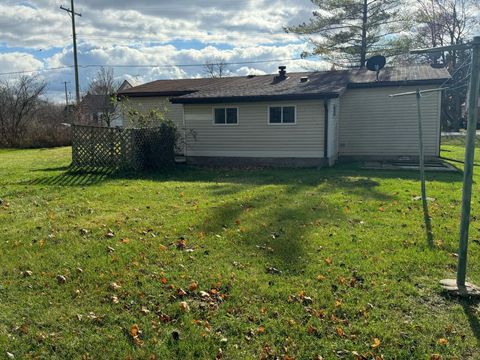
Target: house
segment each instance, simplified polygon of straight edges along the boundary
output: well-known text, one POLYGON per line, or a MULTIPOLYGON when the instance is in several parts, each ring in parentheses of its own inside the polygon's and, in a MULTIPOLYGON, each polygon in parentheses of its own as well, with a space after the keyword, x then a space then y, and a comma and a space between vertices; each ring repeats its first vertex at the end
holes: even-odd
MULTIPOLYGON (((122 122, 118 120, 116 116, 111 115, 116 111, 110 95, 106 94, 95 94, 87 93, 82 99, 80 103, 79 109, 80 123, 98 126, 106 126, 110 122, 109 126, 121 126, 122 122)), ((117 92, 121 92, 133 87, 130 81, 124 80, 119 87, 117 92)))
MULTIPOLYGON (((279 74, 256 76, 167 80, 160 80, 127 89, 118 94, 123 97, 128 97, 131 104, 143 110, 153 107, 168 107, 168 117, 175 122, 183 135, 182 150, 188 162, 204 164, 252 164, 298 166, 313 166, 332 165, 339 159, 413 159, 418 156, 418 135, 416 101, 414 96, 388 97, 395 93, 436 88, 450 77, 447 70, 434 68, 424 64, 408 67, 385 68, 378 74, 364 69, 316 72, 302 72, 288 73, 285 67, 279 67, 279 74)), ((421 101, 423 120, 425 152, 427 158, 434 159, 439 157, 441 91, 425 94, 421 101)))

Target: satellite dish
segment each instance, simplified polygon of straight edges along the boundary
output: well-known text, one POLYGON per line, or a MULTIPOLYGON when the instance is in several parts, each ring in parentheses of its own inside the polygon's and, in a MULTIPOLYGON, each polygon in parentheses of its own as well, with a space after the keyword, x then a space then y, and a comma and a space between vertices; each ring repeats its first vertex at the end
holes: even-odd
POLYGON ((384 56, 380 55, 375 55, 367 60, 366 65, 367 69, 371 71, 376 71, 376 81, 379 81, 379 74, 380 70, 384 67, 386 63, 386 59, 384 56))
POLYGON ((380 55, 375 55, 367 60, 366 65, 367 69, 371 71, 377 71, 377 72, 382 69, 385 65, 386 63, 386 59, 384 56, 380 55))

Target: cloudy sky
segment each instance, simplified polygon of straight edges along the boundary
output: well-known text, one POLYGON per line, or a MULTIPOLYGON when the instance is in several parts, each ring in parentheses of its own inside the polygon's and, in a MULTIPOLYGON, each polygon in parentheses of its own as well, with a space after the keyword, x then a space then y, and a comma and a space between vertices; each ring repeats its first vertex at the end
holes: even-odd
MULTIPOLYGON (((114 67, 116 77, 141 83, 157 79, 193 77, 203 76, 202 66, 173 66, 202 64, 212 59, 222 58, 229 63, 241 63, 229 65, 228 70, 231 74, 245 75, 249 73, 274 73, 278 65, 285 64, 290 71, 308 68, 320 68, 326 65, 314 59, 304 60, 285 60, 298 58, 305 47, 305 41, 283 31, 282 26, 297 24, 308 19, 313 8, 310 0, 83 0, 76 0, 75 10, 83 15, 76 18, 77 26, 81 90, 85 89, 100 65, 114 67), (284 61, 262 62, 279 58, 284 61)), ((70 8, 70 0, 1 0, 0 8, 0 79, 12 79, 20 74, 5 74, 26 71, 35 71, 48 82, 48 98, 57 101, 64 99, 63 82, 68 81, 69 90, 74 97, 73 68, 51 70, 47 69, 68 67, 73 64, 72 50, 71 19, 65 11, 60 10, 60 4, 70 8)))

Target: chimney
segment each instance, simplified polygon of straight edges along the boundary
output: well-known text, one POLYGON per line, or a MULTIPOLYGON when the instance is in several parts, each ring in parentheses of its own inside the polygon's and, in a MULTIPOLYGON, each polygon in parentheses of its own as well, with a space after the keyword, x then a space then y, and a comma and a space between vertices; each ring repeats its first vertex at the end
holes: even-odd
POLYGON ((279 68, 279 75, 277 77, 278 80, 285 80, 287 77, 286 66, 281 66, 277 67, 279 68))

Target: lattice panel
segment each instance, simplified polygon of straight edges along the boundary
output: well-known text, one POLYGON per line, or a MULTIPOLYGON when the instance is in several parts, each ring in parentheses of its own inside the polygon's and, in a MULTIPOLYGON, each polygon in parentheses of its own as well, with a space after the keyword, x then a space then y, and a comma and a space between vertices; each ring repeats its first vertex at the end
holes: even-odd
POLYGON ((155 128, 134 129, 126 128, 113 128, 78 125, 72 125, 72 165, 76 167, 84 167, 130 169, 140 170, 149 167, 159 168, 174 162, 175 130, 166 126, 155 128))

